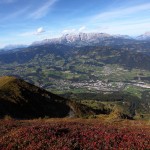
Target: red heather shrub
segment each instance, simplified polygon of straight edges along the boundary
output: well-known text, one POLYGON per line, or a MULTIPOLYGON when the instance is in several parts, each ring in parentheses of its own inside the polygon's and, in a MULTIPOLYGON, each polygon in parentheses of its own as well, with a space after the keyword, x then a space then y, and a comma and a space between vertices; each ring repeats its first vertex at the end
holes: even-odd
POLYGON ((40 121, 35 122, 7 121, 0 121, 0 150, 13 150, 11 149, 18 150, 18 149, 25 150, 80 150, 84 149, 89 150, 97 150, 114 149, 112 150, 121 149, 135 149, 146 150, 150 149, 150 132, 149 128, 140 128, 132 126, 130 127, 125 126, 121 127, 113 125, 107 125, 100 123, 95 123, 97 124, 92 123, 70 122, 44 122, 40 121))

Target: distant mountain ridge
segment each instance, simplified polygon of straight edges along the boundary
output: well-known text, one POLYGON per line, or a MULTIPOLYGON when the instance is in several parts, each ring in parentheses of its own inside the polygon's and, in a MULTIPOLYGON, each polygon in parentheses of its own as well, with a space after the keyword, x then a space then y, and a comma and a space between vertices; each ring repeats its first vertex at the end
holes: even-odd
POLYGON ((14 49, 25 48, 29 46, 21 44, 19 45, 9 45, 5 46, 2 50, 6 51, 14 49))
POLYGON ((130 36, 126 35, 122 35, 118 34, 119 35, 113 35, 105 33, 79 33, 75 34, 75 33, 70 34, 66 34, 58 38, 47 39, 40 41, 39 41, 34 42, 30 45, 35 46, 47 44, 62 44, 74 46, 78 46, 99 45, 106 45, 104 46, 112 45, 116 45, 127 44, 125 43, 130 44, 137 41, 138 40, 142 41, 147 40, 145 41, 150 40, 150 32, 147 32, 134 38, 130 36))
POLYGON ((137 37, 136 39, 141 40, 150 40, 150 32, 145 32, 145 33, 137 37))
POLYGON ((149 43, 145 44, 146 43, 138 43, 140 44, 135 43, 135 44, 119 46, 113 46, 115 47, 107 46, 88 46, 78 47, 59 44, 48 44, 33 46, 28 47, 23 49, 19 51, 7 53, 0 54, 0 63, 3 64, 8 64, 16 62, 16 63, 20 64, 27 63, 34 60, 38 58, 39 59, 44 60, 44 57, 50 58, 50 55, 53 55, 54 59, 53 62, 55 63, 61 59, 65 60, 65 62, 64 67, 67 63, 71 64, 73 59, 75 63, 76 61, 75 66, 78 61, 78 57, 84 57, 86 56, 87 58, 95 60, 97 56, 102 56, 98 59, 100 60, 92 65, 96 65, 99 61, 105 64, 118 64, 128 68, 133 68, 150 69, 149 49, 150 45, 149 43))
POLYGON ((40 41, 39 41, 32 43, 32 46, 35 46, 49 44, 62 44, 74 46, 76 45, 77 46, 95 45, 99 44, 104 45, 102 44, 107 45, 112 44, 117 42, 117 40, 133 40, 132 37, 131 37, 127 35, 112 35, 105 33, 79 33, 77 34, 66 34, 62 36, 59 38, 47 39, 40 41))
POLYGON ((72 46, 107 46, 118 45, 127 44, 131 44, 137 41, 149 41, 150 39, 150 32, 146 32, 143 34, 136 37, 132 37, 128 35, 123 35, 119 34, 113 35, 106 33, 102 33, 96 32, 94 33, 75 33, 65 34, 60 37, 56 38, 46 39, 40 41, 36 41, 34 42, 30 45, 25 45, 21 44, 15 45, 8 45, 1 49, 1 51, 5 51, 18 49, 21 48, 25 48, 29 46, 38 46, 48 44, 60 44, 72 46))

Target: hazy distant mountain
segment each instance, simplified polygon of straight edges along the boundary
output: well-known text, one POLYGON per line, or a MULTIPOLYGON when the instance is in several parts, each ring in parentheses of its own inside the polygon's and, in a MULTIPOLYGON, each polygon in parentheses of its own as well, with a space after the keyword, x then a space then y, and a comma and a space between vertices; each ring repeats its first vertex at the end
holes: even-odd
POLYGON ((147 32, 137 37, 138 40, 150 40, 150 32, 147 32))
POLYGON ((25 45, 21 45, 23 44, 19 45, 8 45, 1 49, 4 51, 15 49, 21 48, 25 48, 29 46, 25 45))
MULTIPOLYGON (((124 45, 133 44, 138 40, 145 41, 150 40, 150 32, 147 32, 134 38, 128 35, 119 35, 121 34, 113 35, 105 33, 80 33, 74 34, 76 33, 69 34, 65 34, 58 38, 46 39, 39 41, 37 41, 33 42, 30 46, 36 46, 48 44, 60 44, 72 46, 108 46, 121 45, 126 44, 124 45)), ((1 51, 5 51, 15 49, 13 50, 20 48, 24 48, 28 47, 27 45, 23 45, 24 44, 20 45, 8 45, 4 47, 1 51)))
POLYGON ((109 45, 117 43, 115 44, 117 44, 128 41, 128 40, 132 40, 132 38, 130 36, 126 35, 112 35, 105 33, 80 33, 76 34, 66 34, 59 38, 50 39, 46 39, 42 41, 38 41, 33 43, 32 46, 38 45, 51 44, 61 44, 77 46, 94 45, 109 45))

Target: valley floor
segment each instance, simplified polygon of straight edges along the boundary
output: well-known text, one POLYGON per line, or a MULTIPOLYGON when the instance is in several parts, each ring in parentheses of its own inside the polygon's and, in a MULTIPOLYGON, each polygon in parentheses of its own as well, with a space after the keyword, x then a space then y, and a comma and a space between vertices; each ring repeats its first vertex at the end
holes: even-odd
POLYGON ((119 149, 131 149, 136 150, 134 149, 146 150, 150 149, 150 127, 149 122, 142 121, 126 120, 109 120, 106 118, 101 117, 96 119, 70 119, 66 118, 62 119, 48 119, 26 120, 15 120, 11 119, 7 120, 0 120, 0 150, 12 150, 10 149, 18 150, 48 150, 105 150, 114 149, 112 150, 119 149))

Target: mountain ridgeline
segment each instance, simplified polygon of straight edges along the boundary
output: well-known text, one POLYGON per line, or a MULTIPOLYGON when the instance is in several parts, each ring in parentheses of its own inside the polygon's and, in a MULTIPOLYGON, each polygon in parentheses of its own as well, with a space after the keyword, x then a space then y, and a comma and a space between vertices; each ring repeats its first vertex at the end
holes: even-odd
POLYGON ((150 39, 150 33, 148 32, 147 32, 144 34, 134 38, 127 35, 119 35, 121 34, 116 35, 112 35, 105 33, 85 33, 69 34, 65 34, 62 36, 58 38, 48 39, 42 40, 44 41, 39 41, 35 42, 32 44, 33 46, 37 45, 54 44, 62 44, 74 46, 94 46, 98 45, 109 46, 127 44, 133 44, 135 42, 144 41, 149 41, 150 39))
POLYGON ((59 38, 52 39, 48 39, 41 41, 35 42, 28 47, 24 47, 8 51, 0 51, 0 64, 7 64, 16 62, 17 63, 26 63, 30 62, 35 59, 40 59, 48 58, 53 55, 56 62, 59 59, 64 59, 66 63, 71 64, 71 60, 78 62, 78 57, 84 57, 88 59, 92 59, 102 63, 106 65, 107 64, 118 64, 128 68, 150 69, 150 47, 149 38, 150 36, 148 32, 135 38, 131 38, 130 36, 124 35, 112 35, 104 33, 81 33, 77 34, 66 34, 59 38), (99 58, 96 56, 100 56, 99 58))

